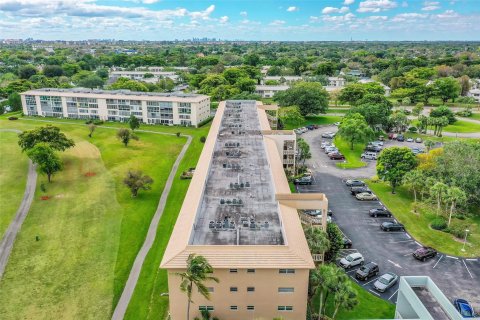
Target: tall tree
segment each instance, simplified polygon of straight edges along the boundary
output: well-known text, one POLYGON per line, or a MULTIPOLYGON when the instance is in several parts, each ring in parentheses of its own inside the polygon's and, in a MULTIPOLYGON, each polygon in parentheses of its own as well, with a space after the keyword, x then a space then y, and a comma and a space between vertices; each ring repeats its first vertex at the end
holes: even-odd
POLYGON ((282 121, 282 122, 287 123, 291 125, 297 126, 304 122, 306 120, 305 119, 299 111, 297 106, 292 108, 285 108, 279 109, 282 113, 280 117, 282 121))
POLYGON ((327 236, 326 232, 320 228, 311 226, 304 228, 304 233, 309 247, 312 254, 321 254, 325 252, 329 249, 330 243, 327 236))
POLYGON ((60 132, 60 128, 51 125, 47 125, 47 126, 25 131, 19 135, 19 139, 18 143, 24 152, 25 151, 32 148, 37 144, 43 142, 48 143, 52 149, 62 151, 74 146, 75 144, 73 140, 66 137, 64 133, 60 132))
POLYGON ((8 97, 8 99, 7 103, 9 104, 12 109, 11 111, 18 111, 22 110, 22 104, 20 95, 18 93, 14 92, 15 93, 11 93, 8 97))
POLYGON ((437 216, 439 215, 441 207, 442 202, 444 201, 447 195, 448 189, 448 185, 442 182, 436 182, 432 187, 430 190, 430 194, 436 199, 437 203, 437 216))
POLYGON ((18 70, 18 76, 22 79, 28 79, 32 76, 36 74, 37 74, 37 69, 32 65, 23 65, 25 66, 21 66, 18 70))
POLYGON ((132 197, 136 197, 138 195, 138 191, 141 190, 149 190, 151 189, 151 185, 154 181, 153 180, 150 176, 146 175, 144 175, 142 171, 129 170, 126 176, 123 181, 126 186, 130 189, 132 197))
POLYGON ((459 78, 458 79, 461 88, 460 91, 460 95, 463 96, 467 96, 468 93, 471 87, 470 79, 471 78, 466 75, 464 75, 459 78))
POLYGON ((180 286, 180 290, 186 293, 187 297, 187 315, 186 319, 189 320, 190 318, 190 306, 193 301, 192 298, 193 286, 197 287, 198 291, 201 295, 207 299, 211 298, 207 287, 205 286, 205 282, 210 281, 219 282, 218 278, 212 276, 209 274, 213 273, 213 269, 205 257, 191 253, 187 259, 187 268, 185 272, 177 273, 177 275, 181 277, 182 280, 180 286))
POLYGON ((299 160, 303 160, 303 165, 304 165, 306 160, 311 158, 312 156, 310 151, 310 147, 308 143, 303 139, 302 138, 298 138, 297 141, 297 145, 299 152, 299 160))
POLYGON ((122 142, 125 146, 126 148, 131 139, 135 140, 139 140, 139 138, 135 135, 130 130, 125 128, 122 128, 117 131, 117 136, 122 142))
POLYGON ((327 113, 328 105, 328 94, 327 92, 320 83, 312 82, 298 82, 285 91, 277 93, 273 98, 282 106, 298 106, 300 113, 304 116, 311 114, 327 113))
POLYGON ((403 178, 403 184, 413 191, 414 195, 414 202, 417 202, 417 193, 422 186, 423 186, 423 182, 426 178, 426 176, 419 170, 413 170, 411 171, 406 173, 403 178))
POLYGON ((140 126, 140 122, 138 118, 136 117, 137 116, 131 115, 128 121, 130 127, 133 133, 134 131, 134 130, 139 128, 140 126))
POLYGON ((406 173, 414 169, 417 165, 417 160, 415 155, 412 150, 406 147, 391 147, 383 150, 380 154, 377 160, 377 174, 382 180, 389 181, 392 188, 392 194, 394 194, 397 186, 401 184, 406 173))
POLYGON ((89 134, 87 135, 91 138, 97 126, 93 123, 89 123, 88 126, 89 134))
POLYGON ((455 99, 460 95, 461 87, 458 81, 452 77, 446 77, 444 78, 439 78, 435 80, 433 85, 435 89, 436 95, 440 97, 445 104, 450 98, 453 103, 455 99))
POLYGON ((324 313, 323 311, 324 299, 327 294, 327 290, 332 282, 335 281, 335 270, 333 269, 339 268, 332 264, 320 264, 316 268, 310 272, 309 283, 309 301, 316 295, 318 295, 319 306, 318 311, 318 320, 321 320, 324 313))
POLYGON ((39 168, 42 173, 46 174, 48 178, 48 182, 51 182, 51 178, 53 174, 61 170, 63 166, 62 162, 51 146, 48 143, 42 142, 36 144, 31 148, 27 150, 27 154, 30 159, 39 166, 39 168))
POLYGON ((363 142, 367 140, 372 137, 374 133, 365 120, 363 116, 357 113, 347 115, 343 120, 339 127, 338 135, 350 143, 351 150, 353 150, 355 143, 359 142, 363 142))
POLYGON ((357 292, 353 288, 347 275, 341 275, 338 280, 338 288, 335 294, 334 299, 334 311, 331 318, 335 319, 338 311, 341 307, 347 310, 353 309, 358 303, 357 292))
POLYGON ((452 216, 456 208, 457 204, 462 203, 464 203, 467 199, 466 193, 461 189, 457 187, 450 187, 447 191, 447 200, 449 200, 451 204, 450 207, 449 217, 448 222, 448 226, 450 226, 452 216))

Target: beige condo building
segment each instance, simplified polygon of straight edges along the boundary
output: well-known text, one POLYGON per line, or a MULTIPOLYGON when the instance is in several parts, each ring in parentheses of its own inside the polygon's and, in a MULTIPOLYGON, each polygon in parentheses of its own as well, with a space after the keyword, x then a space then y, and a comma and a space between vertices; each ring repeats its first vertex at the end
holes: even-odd
POLYGON ((271 129, 272 118, 266 114, 276 108, 253 101, 225 101, 219 106, 161 264, 161 268, 168 269, 170 312, 172 320, 186 320, 187 296, 179 289, 181 278, 175 274, 185 270, 187 257, 192 253, 204 256, 214 268, 213 276, 219 279, 220 283, 206 283, 210 293, 210 300, 205 299, 194 288, 193 293, 190 320, 200 315, 201 310, 207 310, 220 319, 236 320, 257 319, 305 319, 306 314, 309 271, 315 266, 313 258, 306 241, 297 209, 322 209, 322 226, 326 226, 328 201, 324 194, 317 193, 301 194, 291 194, 284 169, 288 169, 290 156, 294 157, 296 135, 291 131, 277 131, 271 129))
POLYGON ((24 114, 32 116, 54 117, 80 119, 98 119, 106 121, 117 121, 126 122, 132 114, 146 124, 158 124, 173 125, 196 126, 210 116, 210 97, 205 95, 189 94, 179 92, 169 93, 135 92, 127 90, 103 90, 79 88, 68 89, 48 88, 42 88, 28 91, 21 93, 21 97, 24 114))

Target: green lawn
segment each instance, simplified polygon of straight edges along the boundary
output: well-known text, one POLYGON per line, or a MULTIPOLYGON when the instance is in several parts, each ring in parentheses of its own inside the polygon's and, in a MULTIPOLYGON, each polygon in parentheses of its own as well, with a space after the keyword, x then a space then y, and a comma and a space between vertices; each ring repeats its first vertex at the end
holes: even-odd
POLYGON ((17 143, 18 139, 18 134, 14 132, 4 132, 0 131, 0 216, 0 239, 2 238, 17 210, 23 197, 26 184, 26 180, 28 169, 28 157, 22 152, 17 143))
POLYGON ((324 115, 320 116, 309 116, 305 117, 305 121, 298 123, 293 124, 288 122, 284 124, 284 129, 288 130, 306 126, 311 124, 322 125, 332 124, 336 122, 342 121, 342 117, 338 116, 327 116, 329 115, 323 116, 324 115))
POLYGON ((390 186, 384 183, 373 183, 370 181, 368 185, 385 205, 401 223, 405 225, 407 231, 417 240, 424 245, 433 247, 446 254, 453 255, 471 257, 476 257, 480 256, 480 217, 473 219, 469 218, 462 221, 470 224, 469 228, 471 232, 470 234, 465 253, 461 251, 463 243, 448 233, 431 229, 429 224, 436 216, 435 209, 435 205, 424 205, 418 208, 418 214, 413 213, 413 195, 408 192, 404 187, 397 188, 396 194, 392 195, 390 186))
MULTIPOLYGON (((337 320, 364 319, 393 319, 395 311, 395 305, 377 297, 366 290, 353 281, 350 280, 352 285, 357 292, 358 299, 359 303, 354 309, 349 311, 340 309, 339 310, 336 317, 337 320)), ((328 297, 327 302, 326 315, 331 316, 334 311, 333 297, 328 297)), ((312 312, 317 313, 319 303, 317 297, 314 297, 313 308, 312 312)))
POLYGON ((350 109, 342 108, 338 108, 334 109, 330 108, 327 110, 327 114, 335 113, 339 113, 346 114, 349 110, 350 109))
POLYGON ((462 120, 457 120, 454 124, 446 126, 443 130, 444 132, 465 133, 480 132, 480 122, 479 124, 462 120))
MULTIPOLYGON (((115 130, 98 128, 90 140, 87 136, 87 129, 81 121, 59 120, 77 125, 57 124, 65 133, 76 141, 77 147, 64 153, 65 170, 54 177, 54 183, 47 185, 46 195, 53 197, 45 201, 40 200, 41 192, 38 188, 34 202, 17 241, 4 277, 0 283, 0 312, 8 318, 109 318, 122 290, 134 259, 142 243, 172 165, 187 138, 138 132, 141 141, 133 141, 127 149, 115 138, 115 130), (130 168, 141 169, 155 180, 151 190, 142 192, 136 199, 132 198, 122 183, 123 174, 130 168), (93 177, 85 178, 85 172, 95 172, 93 177), (40 235, 40 241, 35 242, 35 235, 40 235)), ((0 119, 0 127, 14 127, 23 130, 46 124, 39 121, 18 120, 14 123, 0 119)), ((141 126, 144 130, 206 134, 208 127, 197 130, 189 128, 141 126)), ((123 124, 107 124, 118 127, 123 124)))
POLYGON ((352 151, 350 148, 350 144, 339 136, 334 137, 334 144, 345 157, 347 162, 339 161, 336 163, 337 167, 347 169, 351 169, 363 167, 367 164, 364 162, 362 162, 360 157, 363 152, 365 145, 361 143, 354 144, 354 148, 352 151))
POLYGON ((470 118, 475 120, 479 120, 480 122, 480 113, 473 113, 471 117, 470 118))

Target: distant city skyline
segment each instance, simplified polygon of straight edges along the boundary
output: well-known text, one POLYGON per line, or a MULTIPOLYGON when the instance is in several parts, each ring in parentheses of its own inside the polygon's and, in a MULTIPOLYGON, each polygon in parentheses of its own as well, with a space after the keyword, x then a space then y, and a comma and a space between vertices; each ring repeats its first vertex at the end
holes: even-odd
POLYGON ((120 40, 179 40, 205 37, 229 40, 315 41, 350 40, 393 41, 480 40, 480 0, 446 0, 428 1, 406 0, 332 0, 302 1, 268 0, 257 1, 245 0, 176 0, 15 0, 0 0, 0 38, 29 38, 49 40, 113 39, 120 40))

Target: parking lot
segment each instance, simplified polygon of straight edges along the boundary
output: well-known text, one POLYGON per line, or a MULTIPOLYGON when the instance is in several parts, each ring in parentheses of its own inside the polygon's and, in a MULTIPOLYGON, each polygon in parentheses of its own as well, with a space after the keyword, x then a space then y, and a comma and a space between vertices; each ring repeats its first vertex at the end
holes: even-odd
MULTIPOLYGON (((342 257, 354 252, 359 252, 365 257, 365 263, 372 261, 378 263, 380 270, 379 276, 387 272, 393 272, 400 276, 430 276, 449 299, 464 298, 470 301, 476 309, 480 309, 480 259, 464 259, 453 257, 439 253, 436 257, 423 262, 416 260, 411 254, 422 245, 405 232, 385 232, 379 229, 379 224, 394 218, 369 217, 368 210, 382 206, 378 201, 358 201, 350 193, 349 189, 344 182, 349 177, 372 177, 375 173, 375 163, 370 163, 364 168, 348 171, 337 168, 319 147, 322 140, 320 128, 306 133, 301 136, 310 143, 312 154, 312 158, 309 163, 315 179, 313 185, 297 186, 298 192, 321 192, 326 194, 329 200, 329 207, 333 212, 333 220, 341 229, 347 237, 353 241, 353 248, 341 252, 342 257)), ((376 292, 372 287, 377 277, 371 278, 365 282, 355 279, 356 267, 346 271, 350 277, 372 293, 384 299, 395 303, 398 284, 383 293, 376 292)), ((398 144, 409 145, 405 142, 394 142, 388 141, 385 146, 398 144)), ((333 127, 329 127, 326 131, 332 131, 333 127)))

